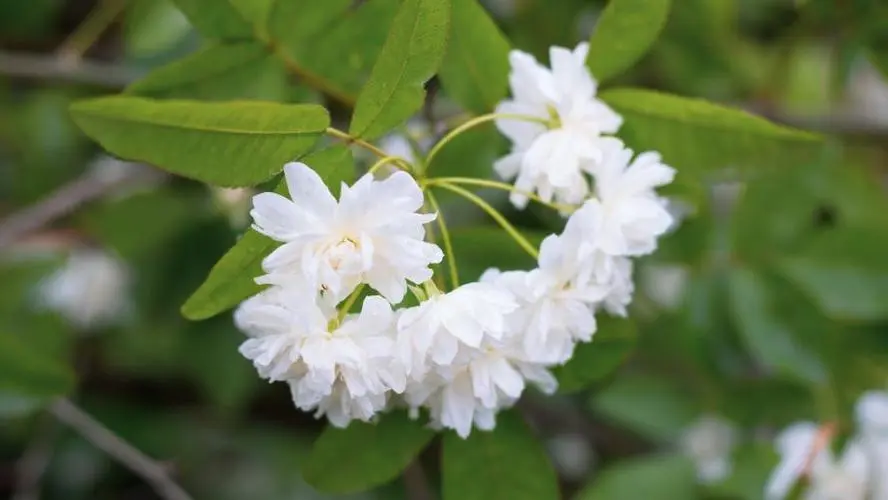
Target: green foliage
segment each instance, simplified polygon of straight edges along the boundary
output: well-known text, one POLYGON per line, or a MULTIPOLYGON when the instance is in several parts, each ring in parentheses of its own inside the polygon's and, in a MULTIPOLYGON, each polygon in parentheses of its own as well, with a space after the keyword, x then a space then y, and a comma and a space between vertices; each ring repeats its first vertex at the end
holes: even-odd
POLYGON ((585 388, 591 384, 612 374, 617 368, 623 364, 634 348, 637 338, 637 332, 634 324, 631 320, 609 316, 601 316, 598 320, 598 329, 591 342, 578 344, 569 362, 556 368, 554 372, 559 382, 559 390, 563 392, 574 392, 585 388))
POLYGON ((348 493, 360 491, 384 484, 395 478, 411 463, 434 436, 434 432, 426 428, 422 423, 409 419, 404 412, 386 414, 377 424, 354 422, 343 430, 328 426, 315 442, 308 460, 303 469, 303 476, 308 483, 320 491, 328 493, 348 493))
POLYGON ((633 498, 655 500, 691 499, 698 498, 693 465, 687 458, 677 455, 656 455, 625 460, 614 466, 607 468, 585 489, 578 495, 577 500, 612 500, 633 498))
POLYGON ((0 334, 0 391, 5 395, 13 394, 18 397, 37 398, 48 398, 63 395, 73 389, 75 381, 74 373, 69 367, 31 343, 37 339, 27 339, 22 335, 5 331, 0 334))
POLYGON ((730 276, 730 303, 735 322, 744 341, 755 358, 767 368, 788 375, 798 377, 803 380, 816 383, 825 381, 826 372, 822 362, 801 342, 795 339, 792 326, 785 323, 778 315, 779 309, 774 305, 771 291, 764 280, 753 272, 745 269, 735 269, 730 276))
POLYGON ((595 27, 590 40, 590 49, 587 62, 594 78, 601 82, 620 74, 642 58, 656 40, 666 22, 670 8, 670 0, 609 0, 608 6, 603 12, 595 27))
POLYGON ((362 2, 356 7, 352 0, 333 0, 320 2, 315 0, 282 0, 274 3, 269 18, 270 37, 275 45, 275 54, 284 60, 288 68, 303 83, 320 91, 349 106, 354 104, 383 46, 399 4, 399 0, 377 0, 362 2))
POLYGON ((443 439, 442 464, 442 500, 554 500, 560 498, 556 476, 541 444, 533 435, 518 412, 511 410, 498 414, 496 428, 490 432, 474 432, 466 439, 462 439, 452 432, 445 433, 443 439))
POLYGON ((162 190, 139 193, 125 198, 108 200, 86 211, 82 217, 83 225, 87 232, 123 258, 134 263, 143 262, 154 254, 180 232, 195 222, 194 216, 200 200, 196 197, 162 190), (133 227, 139 227, 138 233, 134 235, 133 227))
POLYGON ((375 139, 404 122, 423 105, 425 94, 423 86, 436 72, 446 51, 450 22, 450 0, 404 0, 394 19, 388 37, 370 76, 357 101, 349 130, 352 136, 375 139))
POLYGON ((667 441, 673 439, 692 421, 698 411, 691 395, 687 393, 685 388, 676 387, 674 382, 662 377, 658 378, 654 376, 626 373, 617 378, 593 398, 592 407, 595 412, 647 438, 658 441, 667 441))
MULTIPOLYGON (((474 226, 454 230, 451 234, 452 243, 456 257, 460 280, 466 282, 477 280, 486 269, 493 267, 506 271, 511 270, 532 269, 536 264, 535 260, 529 255, 507 234, 499 228, 490 226, 474 226), (491 248, 496 248, 498 252, 490 252, 491 248)), ((539 232, 523 232, 532 244, 538 246, 546 234, 539 232)))
POLYGON ((452 0, 452 15, 448 48, 442 61, 439 75, 444 88, 451 97, 467 109, 478 114, 492 111, 496 104, 506 96, 507 90, 509 67, 508 55, 510 48, 509 42, 477 0, 452 0))
POLYGON ((835 318, 868 321, 888 319, 888 273, 888 233, 885 229, 876 227, 862 229, 837 229, 818 235, 797 255, 786 257, 778 264, 780 271, 814 299, 824 313, 835 318))
POLYGON ((692 99, 639 89, 613 89, 602 93, 600 97, 624 117, 624 124, 619 133, 629 146, 637 151, 655 150, 661 153, 665 161, 679 170, 678 179, 688 174, 697 178, 715 170, 731 167, 757 169, 802 163, 816 157, 822 149, 821 139, 817 135, 776 125, 756 116, 698 99, 692 99))
POLYGON ((158 101, 134 97, 107 97, 77 102, 71 107, 72 115, 81 129, 109 151, 123 158, 147 162, 183 176, 222 186, 246 186, 260 183, 280 171, 284 163, 308 152, 329 124, 329 117, 324 107, 313 105, 290 105, 245 101, 220 104, 185 101, 158 101))
POLYGON ((237 43, 211 44, 186 57, 159 68, 128 87, 125 93, 149 97, 170 99, 197 98, 202 100, 259 99, 281 100, 286 82, 286 69, 281 61, 268 51, 264 45, 251 41, 237 43))
MULTIPOLYGON (((176 4, 189 20, 202 35, 209 38, 236 39, 244 39, 251 38, 254 32, 253 27, 242 11, 238 10, 238 6, 242 4, 247 5, 247 2, 232 0, 175 0, 176 4)), ((262 4, 268 2, 261 0, 262 4)))
MULTIPOLYGON (((182 314, 189 319, 200 320, 214 316, 232 307, 252 295, 257 293, 262 289, 252 280, 262 274, 261 261, 279 244, 250 228, 241 238, 216 264, 200 287, 191 295, 182 307, 182 314)), ((351 182, 354 177, 353 159, 350 150, 344 146, 334 146, 309 155, 301 160, 317 172, 333 193, 337 193, 342 182, 351 182)), ((282 180, 275 189, 278 194, 287 195, 287 185, 282 180)))

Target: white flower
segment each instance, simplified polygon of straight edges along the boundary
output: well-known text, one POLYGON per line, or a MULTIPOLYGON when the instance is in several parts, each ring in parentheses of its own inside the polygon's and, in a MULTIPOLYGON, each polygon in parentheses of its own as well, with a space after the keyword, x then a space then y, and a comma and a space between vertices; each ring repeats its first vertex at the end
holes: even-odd
POLYGON ((540 244, 539 267, 531 271, 511 271, 502 273, 494 269, 486 271, 481 279, 513 294, 520 305, 507 319, 510 328, 521 332, 523 339, 523 347, 527 359, 536 362, 552 364, 564 363, 572 355, 574 343, 578 341, 590 341, 597 328, 594 312, 597 306, 610 292, 609 285, 595 281, 590 264, 578 258, 578 242, 570 240, 571 234, 566 231, 562 236, 550 235, 540 244))
POLYGON ((871 474, 871 494, 873 499, 888 498, 888 394, 884 391, 868 391, 859 397, 855 408, 860 438, 863 447, 873 467, 871 474))
POLYGON ((675 170, 662 163, 660 155, 654 152, 641 153, 632 161, 632 151, 615 139, 603 139, 603 158, 593 171, 595 179, 595 191, 598 201, 590 201, 602 205, 601 216, 602 220, 601 235, 598 245, 606 254, 622 256, 637 256, 651 253, 656 249, 658 237, 666 232, 673 225, 673 217, 667 207, 667 201, 653 190, 657 187, 670 183, 674 178, 675 170))
POLYGON ((261 283, 276 284, 306 281, 308 285, 342 299, 361 282, 366 282, 392 303, 400 303, 406 291, 406 280, 421 284, 433 275, 428 265, 442 261, 443 254, 438 246, 424 241, 423 224, 435 219, 435 214, 416 213, 423 203, 422 191, 410 175, 398 171, 381 182, 366 174, 351 187, 343 185, 338 203, 316 173, 303 163, 289 163, 284 168, 290 199, 274 193, 263 193, 254 197, 252 214, 255 230, 284 243, 263 261, 263 268, 268 274, 256 280, 261 283))
POLYGON ((130 274, 124 263, 117 258, 103 251, 82 249, 73 251, 62 268, 40 283, 39 290, 41 299, 47 307, 59 313, 76 327, 85 329, 112 324, 122 319, 131 307, 129 292, 130 274))
POLYGON ((274 381, 288 381, 295 405, 302 410, 317 410, 318 416, 326 414, 333 425, 344 426, 352 419, 368 420, 386 405, 386 396, 389 391, 403 392, 406 382, 405 372, 394 356, 394 335, 395 317, 390 305, 379 296, 366 297, 360 315, 347 315, 341 325, 331 327, 334 311, 313 301, 302 289, 273 287, 244 302, 235 313, 235 322, 250 338, 242 343, 239 351, 253 363, 262 377, 274 381))
POLYGON ((397 322, 399 351, 411 376, 418 377, 427 372, 429 362, 438 365, 448 365, 453 363, 461 344, 474 349, 480 348, 486 339, 502 340, 506 331, 505 316, 515 310, 517 306, 512 295, 486 283, 468 283, 445 294, 436 294, 414 307, 402 310, 397 322))
POLYGON ((727 478, 731 473, 733 466, 731 456, 736 440, 736 433, 734 428, 730 423, 719 417, 710 415, 701 417, 685 430, 681 440, 681 446, 685 454, 693 460, 696 466, 698 481, 704 484, 711 484, 719 482, 727 478))
MULTIPOLYGON (((517 50, 510 53, 511 72, 509 78, 513 98, 499 104, 495 112, 536 117, 548 123, 508 119, 497 119, 497 127, 513 142, 513 152, 496 163, 495 168, 500 175, 508 179, 517 177, 516 187, 524 191, 536 192, 547 201, 554 199, 562 203, 580 203, 588 192, 588 183, 583 173, 602 159, 599 140, 602 134, 614 134, 622 124, 622 118, 596 97, 597 85, 585 64, 588 48, 588 43, 582 43, 573 51, 558 46, 550 49, 551 70, 542 66, 529 54, 517 50)), ((510 199, 520 209, 527 204, 527 197, 514 192, 510 199)))
POLYGON ((888 392, 882 391, 868 391, 861 395, 858 399, 855 410, 858 425, 861 432, 872 437, 878 437, 888 439, 888 392))
POLYGON ((803 422, 792 425, 781 433, 776 440, 776 448, 782 459, 771 476, 766 486, 765 495, 768 500, 785 499, 803 475, 807 474, 810 484, 802 497, 807 500, 865 500, 867 492, 870 464, 864 449, 856 438, 847 443, 841 459, 835 460, 831 451, 827 436, 822 435, 815 423, 803 422))
POLYGON ((448 365, 437 365, 418 382, 409 385, 404 398, 412 408, 424 407, 429 409, 432 427, 454 429, 463 439, 469 435, 473 425, 482 430, 492 430, 495 425, 495 415, 499 410, 510 407, 517 401, 526 386, 525 379, 533 382, 547 393, 552 393, 557 387, 557 381, 545 368, 538 364, 521 361, 522 352, 519 346, 509 339, 503 341, 487 340, 479 349, 460 345, 454 360, 448 365))

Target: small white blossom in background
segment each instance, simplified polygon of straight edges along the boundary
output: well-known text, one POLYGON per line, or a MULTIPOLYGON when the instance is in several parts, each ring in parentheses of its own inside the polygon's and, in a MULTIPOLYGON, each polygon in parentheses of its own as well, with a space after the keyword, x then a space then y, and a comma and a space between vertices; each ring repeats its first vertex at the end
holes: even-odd
POLYGON ((848 439, 840 456, 836 457, 831 450, 832 432, 811 422, 796 423, 784 430, 776 439, 775 446, 782 459, 773 472, 765 488, 765 495, 768 500, 781 500, 786 498, 800 480, 806 477, 808 482, 801 497, 806 500, 862 500, 887 498, 884 475, 888 461, 888 440, 884 439, 887 430, 885 417, 888 412, 888 393, 872 391, 864 394, 858 401, 856 412, 858 426, 856 434, 848 439))
POLYGON ((408 163, 415 164, 419 161, 415 147, 419 149, 419 153, 426 153, 433 145, 433 138, 430 134, 428 127, 417 121, 411 121, 408 122, 403 133, 399 132, 390 134, 383 137, 379 142, 379 146, 387 155, 399 157, 405 159, 408 163))
POLYGON ((645 294, 658 305, 667 310, 676 310, 681 304, 687 287, 689 271, 683 266, 663 264, 651 264, 642 268, 640 279, 645 294))
POLYGON ((714 484, 722 481, 731 475, 733 467, 732 455, 737 439, 737 431, 731 423, 720 417, 713 415, 704 415, 691 424, 683 433, 680 443, 683 453, 693 460, 696 468, 697 478, 701 484, 714 484))
POLYGON ((242 228, 248 225, 250 220, 250 215, 251 201, 254 191, 249 188, 225 188, 212 186, 210 189, 211 195, 215 203, 223 214, 227 217, 231 225, 236 228, 242 228))
POLYGON ((120 259, 104 251, 95 249, 78 249, 72 251, 61 268, 40 283, 38 291, 42 305, 60 314, 75 327, 86 330, 115 324, 124 319, 131 309, 129 290, 130 280, 130 272, 120 259))
MULTIPOLYGON (((516 188, 572 206, 557 208, 567 219, 563 232, 547 236, 540 245, 536 267, 529 270, 488 269, 479 280, 442 291, 433 281, 432 265, 443 260, 442 249, 426 240, 426 225, 438 216, 424 211, 424 193, 409 172, 381 170, 379 179, 368 173, 351 186, 343 185, 337 201, 310 166, 293 162, 283 167, 290 198, 267 192, 253 197, 253 228, 283 244, 262 261, 264 274, 255 281, 272 286, 241 304, 234 317, 248 337, 239 350, 265 379, 289 383, 295 406, 328 418, 334 426, 345 426, 352 420, 368 421, 388 409, 405 406, 413 417, 428 413, 432 428, 451 429, 465 439, 474 429, 493 430, 498 412, 515 404, 530 384, 549 394, 558 388, 550 369, 570 361, 577 343, 594 341, 599 313, 627 316, 634 292, 633 258, 655 251, 658 239, 674 226, 675 218, 655 189, 671 182, 676 172, 651 151, 636 156, 616 138, 602 135, 616 132, 623 119, 595 97, 596 83, 584 65, 589 46, 582 44, 573 51, 556 47, 551 50, 552 69, 543 67, 526 53, 511 52, 513 99, 501 103, 497 112, 536 117, 536 121, 501 119, 496 124, 513 143, 513 152, 493 165, 506 178, 516 178, 516 188), (360 314, 346 314, 353 303, 364 285, 371 287, 360 314), (419 304, 398 308, 409 288, 419 304)), ((385 153, 419 163, 415 156, 432 146, 421 141, 416 152, 404 136, 392 135, 381 141, 385 153)), ((510 201, 524 208, 529 197, 513 192, 510 201)))
MULTIPOLYGON (((567 204, 579 204, 588 196, 589 186, 585 173, 591 171, 603 158, 601 135, 617 133, 623 119, 604 103, 596 98, 597 84, 585 65, 589 45, 583 42, 574 51, 554 46, 550 51, 551 69, 542 66, 529 54, 514 50, 510 53, 511 72, 508 79, 514 97, 497 105, 496 113, 533 117, 541 121, 501 118, 496 121, 497 128, 512 141, 512 152, 495 163, 495 170, 505 179, 515 179, 515 187, 521 191, 537 193, 542 199, 567 204)), ((515 207, 522 208, 529 202, 527 196, 516 192, 510 198, 515 207)))
POLYGON ((546 445, 554 466, 562 476, 569 480, 580 481, 587 478, 595 463, 595 453, 583 435, 575 434, 558 434, 547 440, 546 445))

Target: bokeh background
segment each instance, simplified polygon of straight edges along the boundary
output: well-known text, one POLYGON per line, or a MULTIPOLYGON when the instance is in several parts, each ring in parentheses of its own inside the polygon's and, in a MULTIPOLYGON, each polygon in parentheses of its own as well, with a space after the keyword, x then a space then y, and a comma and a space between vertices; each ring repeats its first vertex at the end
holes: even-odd
MULTIPOLYGON (((742 170, 714 163, 703 184, 677 182, 670 193, 680 225, 663 240, 661 251, 640 261, 631 331, 609 347, 625 355, 620 368, 587 390, 547 398, 530 393, 519 407, 544 441, 560 477, 565 498, 760 498, 764 480, 776 460, 771 439, 781 427, 801 419, 836 423, 838 435, 852 430, 853 403, 863 390, 888 388, 888 8, 877 0, 675 0, 665 31, 650 53, 618 82, 729 104, 828 137, 822 157, 803 164, 768 164, 742 170), (685 481, 701 448, 704 457, 729 448, 733 466, 730 478, 708 486, 685 481), (713 419, 721 423, 689 452, 688 429, 713 419)), ((149 72, 199 49, 203 42, 171 0, 0 0, 0 495, 20 499, 156 499, 150 487, 42 409, 61 383, 70 386, 69 397, 105 426, 163 464, 196 498, 269 500, 335 498, 312 491, 298 472, 322 423, 292 408, 286 387, 261 382, 236 349, 242 337, 227 314, 200 323, 183 320, 178 309, 247 225, 251 191, 215 189, 104 155, 69 119, 68 105, 79 98, 116 93, 149 72), (29 359, 29 369, 15 371, 5 368, 11 358, 29 359)), ((605 2, 586 0, 488 0, 483 3, 515 45, 545 60, 549 45, 573 46, 588 37, 605 2)), ((211 100, 245 98, 324 103, 325 99, 265 60, 247 61, 249 72, 159 93, 172 97, 211 100)), ((466 172, 489 178, 491 162, 507 148, 490 127, 463 137, 450 153, 466 172)), ((551 213, 511 213, 501 193, 483 193, 525 228, 550 228, 551 213)), ((417 499, 412 486, 399 480, 380 489, 349 498, 417 499)), ((363 30, 355 46, 383 42, 388 14, 381 8, 372 30, 363 30)), ((438 95, 418 120, 445 120, 456 108, 438 95)), ((437 485, 437 447, 434 443, 422 457, 427 482, 437 485)), ((470 222, 481 215, 448 202, 448 221, 470 222)), ((498 256, 466 255, 466 273, 498 256)), ((366 64, 331 56, 324 65, 366 64)), ((329 102, 341 120, 348 111, 329 102)))

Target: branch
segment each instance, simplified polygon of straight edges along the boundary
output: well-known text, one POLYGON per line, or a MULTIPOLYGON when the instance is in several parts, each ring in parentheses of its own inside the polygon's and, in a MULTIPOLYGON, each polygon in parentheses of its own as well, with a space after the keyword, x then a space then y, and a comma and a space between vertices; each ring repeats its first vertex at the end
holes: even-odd
POLYGON ((52 458, 53 446, 57 432, 57 424, 50 418, 40 423, 35 436, 21 458, 16 464, 16 490, 12 500, 39 500, 41 493, 41 480, 52 458))
POLYGON ((81 434, 84 438, 141 477, 152 487, 161 498, 168 500, 191 500, 190 495, 170 478, 165 468, 123 440, 68 400, 61 397, 50 405, 49 410, 56 418, 81 434))
POLYGON ((418 458, 407 467, 403 474, 403 480, 408 500, 434 500, 434 496, 428 483, 426 475, 418 458))
POLYGON ((95 199, 112 190, 123 186, 158 177, 158 172, 138 164, 136 164, 123 175, 107 177, 89 172, 60 188, 44 199, 0 221, 0 249, 11 245, 19 238, 32 231, 40 228, 69 213, 81 205, 95 199))
POLYGON ((0 50, 0 75, 15 77, 48 80, 59 80, 68 82, 94 85, 109 89, 116 90, 125 87, 140 77, 144 73, 136 69, 113 64, 83 60, 74 60, 53 56, 19 53, 0 50))

